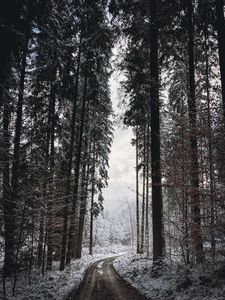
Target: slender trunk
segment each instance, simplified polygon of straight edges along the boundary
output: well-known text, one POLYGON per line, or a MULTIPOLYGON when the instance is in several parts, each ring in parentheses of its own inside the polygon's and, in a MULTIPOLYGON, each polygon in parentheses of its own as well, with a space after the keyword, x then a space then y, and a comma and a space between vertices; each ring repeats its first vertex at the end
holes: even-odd
MULTIPOLYGON (((12 58, 12 52, 17 52, 19 43, 12 43, 14 29, 21 14, 22 10, 24 6, 24 1, 12 1, 5 3, 1 2, 0 14, 1 24, 1 28, 0 37, 1 41, 0 48, 0 110, 4 103, 3 96, 7 91, 7 82, 10 71, 10 67, 12 58), (15 11, 17 13, 11 13, 15 11), (14 48, 11 47, 14 45, 14 48)), ((23 34, 18 27, 18 31, 21 35, 23 34)), ((28 25, 30 20, 28 15, 27 23, 28 25)), ((29 24, 28 27, 29 30, 29 24)))
POLYGON ((81 185, 80 206, 80 213, 78 225, 78 233, 76 238, 75 253, 75 258, 81 258, 82 252, 83 235, 84 227, 84 223, 85 219, 87 202, 88 194, 88 190, 90 167, 90 159, 91 147, 91 143, 89 143, 90 138, 90 134, 89 113, 89 98, 88 100, 86 109, 87 113, 86 122, 84 123, 88 124, 88 126, 86 135, 84 139, 84 143, 83 166, 81 180, 81 185))
POLYGON ((20 74, 19 91, 17 107, 17 113, 15 133, 14 144, 13 162, 12 166, 11 187, 10 199, 9 200, 11 208, 10 214, 11 216, 10 233, 11 237, 11 241, 10 245, 11 249, 8 250, 12 253, 14 253, 14 242, 16 226, 15 225, 15 211, 17 200, 18 181, 19 177, 20 152, 20 142, 21 138, 22 120, 23 106, 24 98, 24 89, 25 75, 26 63, 26 59, 28 48, 28 41, 26 41, 26 45, 23 51, 21 70, 20 74))
MULTIPOLYGON (((146 146, 146 215, 145 220, 146 224, 145 226, 146 230, 145 233, 145 237, 146 251, 148 258, 150 253, 149 244, 149 162, 150 148, 149 137, 150 133, 149 126, 149 120, 147 122, 147 129, 146 146)), ((149 118, 149 116, 147 117, 149 118)))
MULTIPOLYGON (((81 258, 82 247, 83 237, 84 223, 86 211, 87 199, 88 184, 89 176, 89 162, 86 163, 88 164, 84 163, 82 171, 81 190, 80 210, 79 223, 78 233, 77 238, 76 249, 75 258, 81 258)), ((86 148, 87 146, 87 140, 86 142, 86 148)), ((86 155, 87 157, 87 152, 86 155)))
POLYGON ((22 234, 25 221, 26 202, 26 200, 25 199, 24 204, 22 216, 22 218, 19 231, 19 237, 18 239, 16 252, 15 259, 15 264, 14 279, 12 293, 13 297, 15 295, 15 291, 17 282, 17 264, 19 255, 19 251, 21 246, 22 234))
POLYGON ((5 247, 4 270, 4 281, 6 277, 7 277, 12 275, 14 266, 14 228, 12 228, 14 212, 13 204, 10 200, 10 165, 9 160, 10 138, 9 126, 10 122, 10 105, 9 101, 5 100, 3 114, 3 143, 2 145, 3 149, 2 153, 3 171, 3 195, 2 193, 3 203, 4 220, 5 228, 5 247))
POLYGON ((24 88, 25 78, 26 60, 28 48, 28 42, 27 40, 26 45, 26 46, 23 52, 22 63, 21 71, 20 75, 19 92, 17 107, 17 115, 15 132, 14 145, 14 153, 13 157, 12 176, 11 180, 12 190, 12 201, 16 202, 17 196, 18 181, 19 175, 20 153, 20 144, 21 138, 22 120, 23 111, 24 97, 24 88))
POLYGON ((55 144, 54 146, 55 138, 55 107, 56 103, 55 86, 56 74, 56 70, 55 68, 53 77, 54 75, 53 81, 51 84, 50 100, 51 104, 50 111, 51 109, 50 116, 50 132, 51 130, 50 139, 50 181, 49 186, 50 184, 49 190, 53 195, 53 196, 50 195, 47 200, 47 210, 48 218, 47 237, 47 270, 51 270, 52 268, 52 264, 53 242, 53 227, 52 204, 54 199, 54 170, 55 160, 54 162, 55 156, 55 144))
POLYGON ((93 226, 94 216, 93 212, 94 204, 95 186, 95 145, 94 143, 93 150, 93 158, 92 175, 92 181, 91 196, 91 200, 90 217, 90 233, 89 250, 89 254, 92 255, 93 255, 93 226))
POLYGON ((136 226, 137 244, 137 254, 141 253, 140 252, 140 234, 139 213, 139 171, 138 167, 139 169, 138 163, 139 165, 139 152, 138 148, 139 140, 138 125, 136 128, 136 226))
POLYGON ((143 136, 144 141, 143 158, 143 186, 142 203, 142 212, 141 229, 141 243, 140 252, 143 253, 144 251, 144 240, 145 222, 145 209, 146 211, 145 205, 146 207, 145 203, 146 197, 145 198, 146 184, 146 149, 146 125, 144 125, 144 138, 143 136))
POLYGON ((74 98, 73 105, 73 110, 72 115, 71 126, 70 147, 68 156, 67 177, 66 197, 65 198, 63 217, 63 229, 61 246, 60 265, 60 270, 64 270, 65 265, 66 253, 67 245, 68 223, 68 218, 69 204, 71 188, 71 177, 72 165, 74 148, 75 134, 75 122, 76 118, 77 104, 79 85, 80 66, 81 54, 81 36, 80 39, 80 45, 78 55, 77 66, 75 84, 74 98))
POLYGON ((41 208, 40 215, 39 233, 38 247, 37 254, 37 264, 38 268, 40 268, 42 264, 43 249, 44 233, 44 219, 43 208, 41 208))
POLYGON ((190 264, 189 251, 189 239, 188 220, 188 200, 186 188, 186 182, 185 177, 186 179, 185 164, 184 155, 185 151, 184 136, 184 127, 185 129, 184 120, 184 101, 182 98, 181 109, 181 117, 180 115, 181 123, 181 127, 182 125, 181 132, 182 154, 182 165, 181 169, 182 183, 182 194, 183 214, 183 220, 184 234, 185 256, 185 262, 187 265, 190 264))
POLYGON ((191 158, 191 183, 192 189, 191 202, 192 224, 192 237, 195 250, 196 262, 202 262, 204 258, 203 252, 203 248, 201 232, 201 220, 200 205, 199 182, 199 168, 198 159, 197 138, 196 134, 197 128, 197 110, 196 106, 195 85, 195 76, 194 53, 194 37, 193 14, 193 7, 192 0, 188 0, 188 7, 187 5, 188 13, 188 53, 189 75, 189 86, 188 109, 189 114, 190 136, 191 158))
MULTIPOLYGON (((45 265, 45 249, 47 241, 46 239, 47 235, 47 231, 45 234, 44 229, 46 220, 46 216, 48 220, 49 215, 45 216, 46 209, 48 215, 49 211, 49 206, 50 200, 48 196, 47 188, 48 184, 47 183, 47 179, 43 177, 43 197, 42 206, 40 210, 40 219, 39 232, 38 253, 38 265, 39 269, 40 267, 44 268, 43 263, 43 261, 45 265)), ((51 123, 53 107, 56 104, 52 103, 55 101, 52 96, 52 91, 51 89, 49 100, 48 114, 47 125, 46 141, 45 154, 45 162, 46 174, 47 178, 49 176, 48 172, 49 162, 49 150, 51 137, 52 127, 52 121, 51 123)), ((48 231, 48 226, 46 226, 46 230, 48 231)), ((44 271, 41 272, 44 273, 44 271)))
MULTIPOLYGON (((38 253, 38 268, 42 267, 42 271, 44 267, 43 265, 43 261, 45 265, 45 250, 47 239, 46 241, 47 233, 44 232, 44 227, 46 220, 45 212, 47 208, 47 212, 48 214, 49 208, 49 199, 47 191, 47 181, 48 180, 43 177, 43 197, 42 206, 40 210, 40 223, 39 232, 38 253), (47 207, 46 206, 47 203, 47 207)), ((51 135, 51 124, 53 101, 52 93, 50 93, 49 102, 48 112, 47 127, 46 139, 45 158, 45 164, 47 178, 49 176, 48 172, 49 160, 49 151, 51 135)), ((47 226, 46 225, 46 230, 48 230, 47 226)), ((44 271, 41 272, 44 273, 44 271)))
POLYGON ((45 223, 45 227, 44 240, 43 249, 42 264, 42 275, 44 278, 45 274, 45 270, 46 254, 47 238, 47 234, 48 230, 47 228, 48 224, 46 219, 45 223))
POLYGON ((214 260, 215 256, 215 253, 216 247, 214 230, 215 222, 215 199, 214 184, 215 186, 214 179, 213 160, 212 139, 212 120, 211 116, 210 99, 210 91, 209 68, 209 64, 208 43, 208 31, 206 27, 205 34, 205 66, 206 82, 206 86, 207 108, 207 116, 208 138, 208 148, 209 166, 209 170, 210 192, 210 213, 211 221, 210 219, 211 239, 211 245, 212 257, 214 260))
POLYGON ((152 190, 152 209, 153 243, 153 260, 156 261, 163 257, 164 242, 163 233, 163 205, 162 198, 161 175, 161 164, 160 141, 160 121, 159 84, 158 54, 158 36, 157 11, 157 0, 152 0, 150 3, 150 15, 151 19, 150 36, 150 71, 151 85, 150 90, 151 124, 151 168, 152 190))
POLYGON ((0 68, 1 72, 0 73, 0 111, 3 104, 4 104, 3 95, 7 92, 6 89, 6 83, 10 67, 10 57, 11 53, 9 44, 8 42, 10 41, 6 40, 5 40, 0 47, 0 68))
MULTIPOLYGON (((54 201, 54 194, 52 198, 49 197, 47 201, 48 201, 48 215, 47 220, 48 225, 46 229, 47 231, 47 251, 47 257, 46 268, 47 270, 51 270, 52 268, 52 264, 53 260, 52 256, 53 250, 53 225, 52 208, 52 204, 54 201)), ((53 189, 53 186, 52 187, 53 189)))
POLYGON ((216 8, 217 27, 218 41, 219 58, 220 68, 221 79, 222 97, 223 107, 224 121, 225 123, 225 31, 224 12, 224 1, 222 0, 215 0, 216 8))
POLYGON ((76 213, 76 209, 78 197, 78 190, 79 184, 80 170, 81 158, 83 143, 83 133, 84 129, 85 113, 86 109, 87 91, 87 80, 88 80, 87 76, 85 76, 84 83, 84 87, 82 104, 81 115, 80 124, 79 139, 77 149, 75 166, 74 177, 75 177, 74 182, 73 198, 72 209, 72 213, 71 218, 69 235, 68 244, 66 263, 69 264, 72 257, 73 248, 73 244, 76 224, 75 223, 76 213))
POLYGON ((131 251, 133 252, 134 239, 134 235, 133 226, 132 217, 131 208, 129 202, 127 201, 128 210, 129 214, 130 223, 131 237, 131 251))
MULTIPOLYGON (((31 242, 30 255, 29 260, 28 277, 28 283, 30 286, 31 282, 31 274, 34 261, 33 262, 34 252, 34 229, 37 229, 35 228, 34 227, 34 199, 31 203, 31 242)), ((33 138, 31 135, 30 146, 30 164, 32 164, 34 158, 33 151, 33 138)), ((35 187, 34 186, 31 190, 31 194, 35 193, 34 192, 35 187)), ((31 126, 33 129, 33 119, 31 122, 31 126)))
POLYGON ((33 264, 34 247, 34 219, 33 206, 32 209, 32 221, 31 226, 32 224, 31 240, 31 246, 30 255, 29 264, 28 279, 28 283, 30 286, 31 282, 31 275, 33 264))

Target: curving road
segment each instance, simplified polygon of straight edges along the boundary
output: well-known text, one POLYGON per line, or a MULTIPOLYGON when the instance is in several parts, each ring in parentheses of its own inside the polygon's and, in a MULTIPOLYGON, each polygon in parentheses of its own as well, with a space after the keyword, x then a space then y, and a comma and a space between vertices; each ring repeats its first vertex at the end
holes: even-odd
POLYGON ((137 291, 130 286, 118 275, 113 267, 112 263, 115 258, 109 258, 107 259, 101 260, 91 265, 84 280, 75 294, 71 295, 69 299, 76 300, 145 300, 147 299, 137 293, 137 291))

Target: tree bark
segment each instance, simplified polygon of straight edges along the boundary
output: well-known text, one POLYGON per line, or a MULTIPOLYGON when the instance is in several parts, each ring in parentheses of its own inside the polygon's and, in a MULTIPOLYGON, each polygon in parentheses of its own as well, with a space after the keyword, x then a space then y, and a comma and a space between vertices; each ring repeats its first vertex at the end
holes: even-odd
POLYGON ((186 179, 185 164, 185 159, 184 155, 185 151, 184 136, 184 131, 185 127, 184 120, 184 101, 182 98, 181 107, 181 113, 180 117, 181 123, 181 140, 182 146, 181 144, 182 154, 182 164, 181 169, 182 189, 182 204, 183 216, 182 214, 183 220, 183 227, 184 235, 183 240, 184 238, 185 252, 184 254, 185 258, 185 262, 187 265, 190 263, 189 248, 189 241, 188 212, 188 198, 187 193, 186 182, 185 177, 186 179))
POLYGON ((13 221, 14 213, 14 209, 13 204, 10 200, 10 190, 11 192, 10 183, 10 167, 9 160, 10 138, 9 126, 10 122, 10 103, 5 98, 3 109, 3 143, 2 147, 3 149, 2 153, 3 171, 3 195, 2 193, 3 201, 4 222, 5 226, 5 247, 4 270, 4 281, 6 277, 7 277, 12 275, 14 267, 14 228, 12 228, 14 220, 13 221))
MULTIPOLYGON (((75 258, 77 259, 81 258, 82 248, 83 238, 84 224, 86 211, 87 201, 88 191, 89 171, 89 161, 85 163, 84 163, 82 171, 82 176, 80 204, 80 210, 79 223, 78 234, 77 238, 76 247, 75 258)), ((87 140, 86 142, 86 148, 87 146, 87 140)), ((86 155, 87 157, 87 152, 86 155)))
POLYGON ((150 19, 151 17, 150 28, 150 76, 151 80, 150 95, 151 121, 151 168, 152 190, 152 208, 153 242, 153 260, 156 261, 163 257, 164 242, 163 233, 163 205, 162 198, 161 175, 161 168, 160 133, 160 113, 159 106, 160 108, 159 97, 159 79, 158 56, 158 39, 157 10, 157 0, 152 0, 150 3, 150 19))
POLYGON ((0 76, 0 111, 4 102, 3 97, 3 96, 6 91, 6 85, 7 77, 9 72, 10 60, 10 49, 8 43, 5 43, 0 51, 0 71, 1 69, 0 76))
POLYGON ((139 151, 138 147, 139 141, 139 137, 138 126, 136 126, 136 227, 137 245, 137 254, 141 253, 140 252, 140 232, 139 215, 139 168, 139 151))
POLYGON ((25 221, 26 204, 26 198, 24 201, 24 205, 23 210, 21 223, 19 227, 19 235, 17 243, 15 258, 15 262, 14 279, 12 291, 12 295, 15 296, 15 292, 17 281, 17 265, 18 261, 19 253, 20 250, 22 237, 23 229, 25 221))
MULTIPOLYGON (((48 189, 51 184, 50 180, 47 179, 43 177, 43 199, 41 211, 39 232, 38 255, 38 267, 42 267, 42 272, 44 275, 45 261, 46 245, 48 242, 48 235, 49 229, 48 224, 49 220, 51 217, 49 213, 50 211, 50 201, 47 189, 48 189), (46 230, 43 229, 46 228, 46 230)), ((54 133, 54 129, 52 128, 53 122, 52 124, 53 113, 55 109, 55 96, 52 89, 52 82, 51 84, 48 109, 47 128, 46 140, 45 155, 45 164, 46 172, 45 174, 48 179, 49 175, 49 166, 50 150, 51 140, 53 135, 52 134, 52 130, 54 133)), ((56 70, 55 69, 54 74, 56 74, 56 70)))
MULTIPOLYGON (((24 91, 25 73, 26 65, 26 60, 28 48, 28 40, 27 38, 23 52, 21 66, 19 87, 19 91, 17 107, 17 113, 15 133, 14 144, 13 162, 12 167, 11 185, 11 189, 10 196, 7 196, 9 202, 8 207, 9 205, 9 214, 10 224, 6 224, 6 232, 9 230, 10 241, 6 241, 7 246, 5 251, 10 253, 8 255, 6 252, 5 268, 7 275, 10 275, 15 266, 13 261, 13 267, 12 264, 12 254, 14 257, 14 249, 15 229, 16 231, 15 222, 15 212, 17 197, 18 184, 19 174, 20 152, 20 142, 21 138, 22 118, 23 109, 24 91), (9 266, 6 265, 9 263, 9 266), (10 272, 9 267, 11 270, 10 272)), ((10 124, 5 124, 6 128, 10 124)), ((8 234, 6 233, 6 240, 8 234)), ((6 106, 10 105, 8 103, 6 106)), ((8 220, 5 221, 8 223, 8 220)), ((7 159, 9 160, 9 156, 7 159)))
POLYGON ((196 262, 202 262, 204 257, 203 254, 203 248, 201 230, 201 220, 200 205, 199 182, 199 168, 198 159, 197 138, 196 134, 197 130, 197 112, 195 90, 195 76, 194 53, 194 37, 193 14, 193 7, 192 0, 188 0, 187 10, 188 16, 188 54, 189 76, 189 85, 188 108, 189 117, 190 135, 191 159, 191 185, 192 189, 191 194, 191 198, 192 232, 192 237, 195 250, 196 262))
POLYGON ((95 186, 95 144, 94 142, 93 149, 93 155, 92 172, 92 181, 91 196, 91 200, 90 217, 90 232, 89 249, 89 254, 92 255, 93 255, 93 225, 94 217, 93 210, 94 204, 95 186))
MULTIPOLYGON (((147 124, 146 149, 146 208, 145 227, 145 245, 147 256, 149 257, 150 252, 149 245, 149 164, 150 146, 150 139, 149 120, 148 121, 147 119, 147 124)), ((148 119, 149 119, 149 115, 148 114, 148 119)))
POLYGON ((220 68, 221 80, 222 96, 223 110, 224 122, 225 124, 225 31, 224 12, 224 1, 222 0, 215 0, 216 10, 217 27, 218 41, 219 58, 220 68))
POLYGON ((24 89, 26 70, 26 61, 28 49, 29 37, 28 35, 25 42, 25 46, 23 50, 21 66, 20 78, 19 87, 19 93, 17 107, 17 113, 15 133, 14 144, 14 153, 13 157, 12 176, 11 181, 12 191, 12 200, 14 203, 17 199, 18 180, 19 176, 20 153, 20 151, 21 131, 22 127, 23 107, 24 101, 24 89))
POLYGON ((53 220, 52 211, 53 209, 52 204, 54 197, 54 172, 55 160, 54 162, 55 156, 55 144, 54 146, 55 140, 55 112, 56 98, 55 89, 56 71, 57 73, 56 67, 53 75, 53 79, 51 83, 50 100, 51 105, 50 108, 50 132, 51 130, 50 139, 50 173, 49 192, 51 192, 47 200, 47 212, 48 216, 47 237, 47 270, 51 270, 52 268, 52 263, 53 243, 53 220))
POLYGON ((144 251, 144 245, 145 227, 145 218, 146 202, 145 204, 146 199, 145 195, 146 189, 146 123, 144 126, 144 133, 143 131, 144 136, 143 138, 144 142, 143 157, 143 184, 142 201, 142 212, 141 229, 141 239, 140 252, 143 253, 144 251))
POLYGON ((40 215, 39 233, 38 245, 37 256, 37 264, 38 268, 40 268, 42 264, 43 249, 44 235, 44 221, 43 208, 41 208, 40 215))
POLYGON ((215 191, 214 186, 215 188, 214 174, 213 159, 212 138, 212 120, 210 102, 211 102, 210 91, 210 78, 209 80, 210 73, 209 75, 210 70, 209 63, 208 42, 208 28, 205 28, 205 67, 206 83, 206 87, 207 109, 207 116, 208 138, 208 150, 209 166, 209 170, 210 192, 210 214, 211 246, 212 258, 214 259, 215 257, 216 243, 214 231, 215 229, 215 191))
POLYGON ((76 225, 75 222, 76 214, 76 210, 78 198, 78 191, 80 174, 81 154, 82 154, 83 140, 84 123, 85 119, 86 104, 87 96, 87 79, 88 81, 87 74, 84 79, 84 85, 83 96, 81 112, 80 126, 79 135, 79 139, 77 149, 75 165, 74 176, 74 185, 73 196, 72 211, 71 218, 69 235, 68 244, 66 263, 67 264, 69 264, 73 254, 73 245, 75 230, 76 225))
POLYGON ((68 157, 67 175, 67 181, 66 194, 64 206, 63 219, 63 230, 61 246, 60 265, 60 270, 64 270, 65 265, 66 253, 67 245, 68 223, 68 218, 69 204, 71 188, 71 177, 72 165, 74 149, 75 133, 75 124, 77 108, 77 104, 79 85, 80 66, 81 54, 81 37, 80 40, 80 45, 78 54, 77 65, 76 73, 75 86, 72 117, 71 124, 71 128, 70 145, 68 157))

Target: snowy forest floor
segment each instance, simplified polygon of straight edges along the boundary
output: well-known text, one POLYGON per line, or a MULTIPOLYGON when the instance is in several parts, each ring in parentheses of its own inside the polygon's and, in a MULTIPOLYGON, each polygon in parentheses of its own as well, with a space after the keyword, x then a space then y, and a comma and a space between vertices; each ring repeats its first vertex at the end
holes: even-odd
POLYGON ((146 297, 152 300, 198 300, 202 299, 209 300, 225 300, 225 263, 219 262, 216 264, 209 263, 204 266, 200 265, 193 267, 195 268, 189 269, 185 268, 177 263, 165 262, 162 275, 157 278, 153 278, 152 273, 152 260, 140 255, 136 255, 126 254, 116 259, 113 264, 119 275, 146 297))
MULTIPOLYGON (((167 260, 164 263, 163 273, 160 277, 156 278, 152 276, 152 259, 142 255, 131 255, 131 248, 115 246, 104 248, 99 247, 93 250, 95 254, 91 256, 87 254, 87 249, 84 249, 83 257, 79 260, 73 260, 70 266, 66 267, 65 271, 58 271, 59 267, 59 262, 54 262, 53 270, 45 273, 45 277, 42 277, 41 271, 35 269, 32 273, 30 286, 28 283, 28 278, 27 273, 19 272, 15 296, 11 296, 12 285, 10 281, 7 282, 7 300, 62 300, 67 298, 71 291, 77 289, 83 279, 87 269, 92 263, 108 257, 117 256, 113 265, 118 274, 143 295, 149 299, 154 300, 225 300, 225 261, 219 261, 216 263, 207 263, 204 265, 198 265, 191 269, 187 269, 181 264, 167 260)), ((3 299, 2 283, 0 278, 0 300, 3 299)))
MULTIPOLYGON (((31 282, 29 286, 28 281, 28 275, 24 273, 19 273, 16 288, 15 297, 11 296, 12 294, 12 285, 10 281, 7 281, 7 300, 41 300, 45 299, 54 300, 62 300, 67 298, 72 289, 76 289, 79 285, 83 278, 88 267, 93 263, 99 260, 110 256, 114 256, 121 255, 128 251, 128 247, 117 247, 113 246, 106 249, 102 248, 94 249, 95 254, 91 256, 87 254, 87 249, 84 249, 84 254, 81 259, 72 261, 70 266, 66 267, 64 271, 59 271, 59 262, 54 263, 52 271, 47 271, 43 277, 40 270, 33 270, 31 277, 31 282)), ((2 281, 0 278, 0 300, 3 299, 2 281)))

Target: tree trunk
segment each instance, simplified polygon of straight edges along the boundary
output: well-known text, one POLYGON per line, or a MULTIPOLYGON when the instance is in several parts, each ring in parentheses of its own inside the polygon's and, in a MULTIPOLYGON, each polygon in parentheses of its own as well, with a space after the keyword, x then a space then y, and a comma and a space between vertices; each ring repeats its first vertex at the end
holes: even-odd
MULTIPOLYGON (((149 245, 149 164, 150 146, 149 139, 150 139, 149 135, 150 135, 149 125, 149 121, 148 119, 147 122, 147 127, 146 146, 146 208, 145 227, 145 245, 147 256, 149 257, 150 252, 149 245)), ((149 120, 149 115, 148 114, 148 118, 149 120)))
POLYGON ((4 43, 2 43, 0 50, 0 71, 1 69, 0 76, 0 111, 4 102, 3 99, 3 95, 5 94, 6 90, 6 85, 7 77, 9 72, 10 60, 10 48, 8 42, 7 44, 4 38, 4 43))
POLYGON ((17 281, 17 266, 19 254, 19 249, 20 251, 22 237, 23 229, 25 221, 26 204, 26 200, 25 199, 24 204, 22 216, 21 223, 19 227, 19 238, 18 238, 16 251, 15 258, 15 262, 14 279, 12 291, 12 295, 15 296, 15 292, 17 281))
POLYGON ((205 31, 205 66, 206 82, 206 86, 207 108, 207 116, 208 138, 208 150, 209 166, 209 170, 210 192, 210 216, 211 244, 211 248, 212 256, 213 260, 215 258, 215 254, 216 246, 214 230, 215 230, 214 225, 215 227, 215 192, 214 185, 215 187, 214 176, 213 159, 212 138, 212 121, 210 103, 210 92, 209 67, 209 63, 208 42, 208 28, 206 28, 205 31))
POLYGON ((23 7, 23 1, 12 1, 6 2, 0 1, 0 19, 1 25, 0 38, 1 42, 0 47, 0 100, 0 110, 4 103, 3 96, 7 91, 7 81, 9 76, 10 70, 10 66, 12 58, 12 52, 17 51, 19 43, 14 44, 14 49, 12 49, 13 31, 13 29, 17 23, 23 7))
MULTIPOLYGON (((49 215, 50 207, 50 201, 47 189, 49 184, 48 180, 47 179, 43 177, 43 199, 42 206, 40 214, 41 214, 40 219, 39 237, 38 250, 38 267, 42 267, 42 272, 44 275, 44 270, 43 270, 45 262, 46 245, 48 242, 48 232, 49 230, 48 225, 45 226, 45 224, 49 220, 51 216, 49 215), (46 226, 46 232, 44 232, 44 226, 45 228, 46 226), (47 216, 44 215, 47 210, 47 216)), ((45 151, 45 160, 46 176, 48 179, 49 175, 49 152, 50 144, 51 140, 54 135, 54 134, 52 136, 52 130, 53 132, 54 133, 54 128, 53 130, 52 125, 53 125, 52 120, 55 108, 55 96, 52 89, 52 85, 51 87, 49 99, 48 115, 47 124, 46 144, 45 151)))
POLYGON ((74 185, 73 196, 72 211, 71 218, 69 235, 68 244, 66 263, 69 264, 72 257, 74 236, 76 224, 75 223, 76 213, 76 209, 78 197, 78 191, 80 174, 81 154, 82 154, 83 138, 84 125, 85 117, 86 106, 87 94, 87 80, 88 80, 87 76, 85 76, 84 81, 84 85, 83 96, 81 114, 80 124, 79 139, 77 149, 75 165, 74 176, 74 185))
POLYGON ((222 0, 215 0, 216 8, 217 27, 218 41, 219 58, 220 68, 221 79, 222 97, 223 107, 224 121, 225 123, 225 31, 224 12, 224 1, 222 0))
POLYGON ((182 164, 181 168, 182 184, 182 206, 183 213, 182 211, 184 234, 183 240, 184 239, 185 250, 184 254, 185 258, 185 263, 188 265, 190 263, 189 250, 189 241, 188 212, 188 198, 187 193, 186 182, 185 177, 186 179, 185 164, 185 159, 184 155, 185 151, 184 136, 184 131, 185 127, 184 120, 184 101, 182 98, 181 109, 181 113, 180 117, 181 121, 181 133, 182 153, 182 164))
POLYGON ((65 265, 66 253, 67 245, 68 223, 68 219, 69 203, 71 188, 71 177, 72 165, 74 148, 75 134, 75 123, 77 107, 77 103, 79 86, 80 65, 81 53, 81 37, 80 40, 80 45, 78 55, 77 66, 75 84, 74 98, 73 105, 73 110, 72 115, 71 126, 70 147, 68 156, 67 177, 66 197, 65 198, 63 217, 63 230, 61 246, 60 265, 60 270, 64 270, 65 265))
POLYGON ((144 251, 144 242, 145 224, 145 213, 146 207, 145 209, 145 204, 146 196, 145 198, 146 184, 146 125, 144 125, 144 134, 143 138, 144 142, 143 157, 143 185, 142 202, 142 212, 141 229, 141 241, 140 252, 143 253, 144 251))
POLYGON ((43 249, 44 235, 44 219, 43 210, 42 208, 40 212, 40 216, 39 233, 38 247, 37 254, 37 264, 38 268, 40 268, 42 264, 43 249))
POLYGON ((137 245, 137 254, 141 253, 140 252, 140 232, 139 215, 139 171, 138 167, 139 169, 138 163, 139 165, 139 149, 138 151, 139 137, 138 126, 136 126, 136 227, 137 245))
POLYGON ((23 114, 24 94, 24 89, 26 70, 26 61, 28 49, 29 38, 27 37, 23 51, 21 65, 20 78, 19 87, 19 91, 17 107, 16 120, 15 136, 14 141, 14 145, 13 162, 12 166, 11 187, 11 200, 13 207, 12 226, 14 233, 12 233, 14 236, 15 232, 15 212, 18 194, 18 181, 19 177, 20 157, 20 144, 21 140, 22 118, 23 114))
POLYGON ((56 103, 55 86, 56 74, 57 70, 55 68, 53 76, 53 81, 51 82, 50 101, 51 105, 50 110, 50 132, 51 130, 50 139, 50 175, 49 190, 50 194, 47 200, 47 211, 48 217, 47 238, 47 270, 51 270, 52 268, 52 264, 53 242, 53 225, 52 212, 53 208, 52 205, 54 198, 54 167, 55 161, 54 163, 55 155, 55 144, 54 146, 55 138, 55 107, 56 103))
POLYGON ((10 122, 10 102, 5 99, 3 114, 3 141, 2 148, 3 176, 3 195, 2 193, 3 201, 4 222, 5 224, 5 247, 4 270, 4 281, 6 277, 7 277, 12 275, 14 267, 14 230, 13 226, 14 210, 13 204, 10 200, 10 167, 9 160, 10 138, 9 126, 10 122))
POLYGON ((93 212, 94 204, 95 186, 95 144, 94 142, 93 149, 93 158, 92 175, 92 181, 91 196, 91 200, 90 217, 90 233, 89 250, 89 254, 92 255, 93 255, 93 226, 94 216, 93 212))
POLYGON ((153 260, 156 261, 163 257, 164 240, 163 235, 163 205, 162 198, 161 175, 161 164, 160 141, 160 129, 159 106, 160 106, 159 99, 159 81, 158 58, 158 39, 157 10, 157 0, 152 0, 150 3, 150 15, 151 19, 150 36, 150 76, 151 80, 150 95, 151 121, 151 168, 152 190, 152 215, 153 237, 153 260))
MULTIPOLYGON (((82 247, 83 237, 84 223, 86 211, 87 201, 88 190, 89 172, 89 161, 86 163, 84 163, 82 173, 81 193, 80 208, 79 224, 78 233, 77 239, 76 248, 75 258, 77 259, 81 258, 82 247)), ((87 140, 86 142, 86 148, 87 146, 87 140)), ((87 157, 87 152, 86 155, 87 157)))
POLYGON ((199 170, 198 159, 197 138, 196 134, 197 128, 197 113, 195 91, 195 77, 194 54, 194 37, 193 14, 193 7, 192 0, 188 0, 188 7, 187 5, 188 13, 188 54, 189 76, 189 85, 188 108, 189 116, 190 136, 191 158, 191 185, 192 189, 191 193, 191 197, 192 231, 192 237, 195 250, 196 262, 203 262, 203 248, 201 232, 201 219, 200 206, 199 183, 199 170))
POLYGON ((47 226, 48 226, 47 219, 45 221, 45 225, 44 240, 43 248, 42 263, 42 277, 46 276, 45 275, 45 270, 46 254, 47 238, 47 229, 48 231, 47 226))
POLYGON ((29 286, 31 283, 31 275, 33 264, 34 248, 34 211, 32 206, 32 220, 31 227, 32 225, 31 241, 31 245, 30 254, 29 263, 28 278, 28 282, 29 286))

